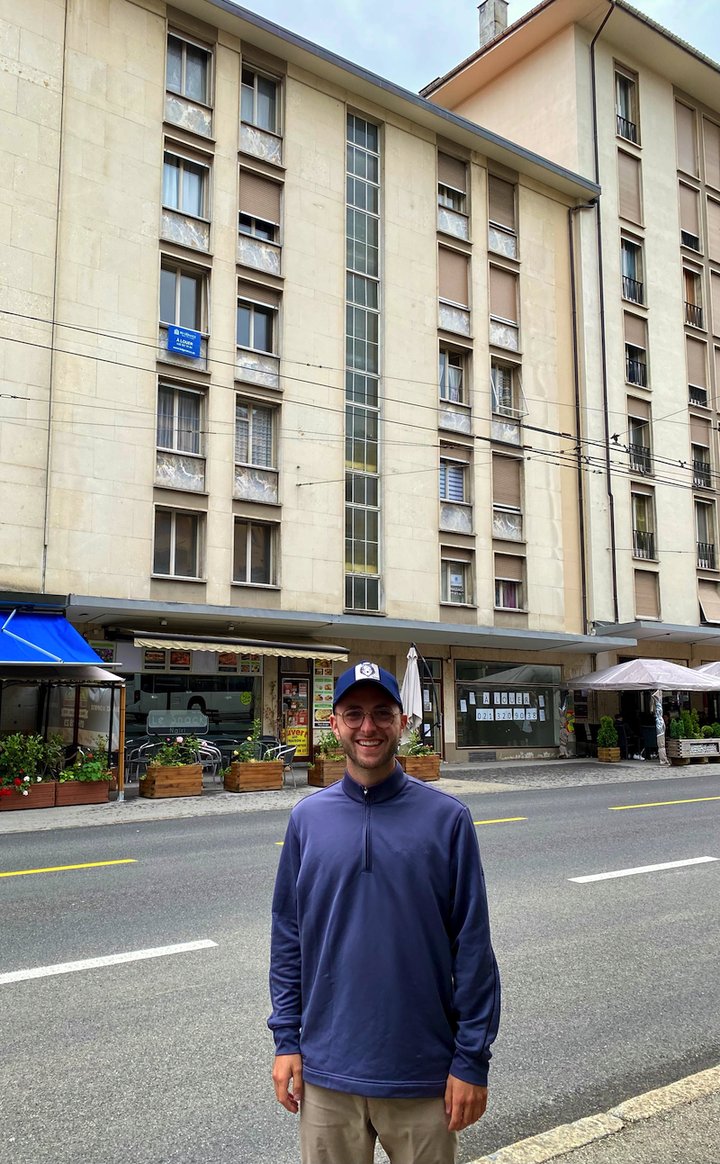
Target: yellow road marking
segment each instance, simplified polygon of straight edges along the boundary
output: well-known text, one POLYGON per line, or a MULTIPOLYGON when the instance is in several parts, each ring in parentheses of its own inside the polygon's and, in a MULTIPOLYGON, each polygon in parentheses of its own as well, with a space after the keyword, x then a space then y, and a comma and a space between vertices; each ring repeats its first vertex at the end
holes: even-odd
POLYGON ((284 843, 285 842, 275 842, 275 845, 282 847, 284 843))
POLYGON ((529 818, 522 816, 519 817, 503 818, 474 821, 474 825, 487 825, 503 823, 508 823, 527 820, 529 818))
POLYGON ((636 804, 621 806, 610 806, 608 811, 622 811, 631 809, 667 806, 681 804, 696 803, 720 800, 720 796, 709 796, 711 797, 692 798, 676 800, 664 802, 653 802, 636 804))
POLYGON ((79 864, 14 871, 0 872, 0 877, 10 877, 34 874, 99 867, 132 863, 136 863, 136 859, 120 859, 79 864))

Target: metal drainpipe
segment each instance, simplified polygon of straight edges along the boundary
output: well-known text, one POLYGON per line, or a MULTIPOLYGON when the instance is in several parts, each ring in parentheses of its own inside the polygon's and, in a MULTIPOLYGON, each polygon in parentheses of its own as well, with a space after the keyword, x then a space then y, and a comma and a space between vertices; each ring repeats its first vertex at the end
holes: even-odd
POLYGON ((572 340, 575 424, 578 455, 577 468, 577 483, 580 551, 582 618, 583 633, 588 634, 587 566, 586 555, 583 471, 581 460, 581 410, 577 302, 575 259, 574 217, 579 211, 597 208, 597 198, 593 201, 568 208, 569 255, 572 319, 572 340))
MULTIPOLYGON (((615 526, 615 515, 610 454, 610 435, 607 354, 605 328, 605 305, 603 251, 600 206, 596 220, 598 263, 601 357, 601 370, 604 426, 605 436, 605 466, 609 512, 609 527, 614 623, 619 623, 619 611, 617 573, 617 552, 615 526)), ((593 134, 595 181, 599 186, 599 148, 597 114, 597 99, 595 57, 595 45, 616 6, 616 0, 608 0, 610 6, 590 45, 593 134)))

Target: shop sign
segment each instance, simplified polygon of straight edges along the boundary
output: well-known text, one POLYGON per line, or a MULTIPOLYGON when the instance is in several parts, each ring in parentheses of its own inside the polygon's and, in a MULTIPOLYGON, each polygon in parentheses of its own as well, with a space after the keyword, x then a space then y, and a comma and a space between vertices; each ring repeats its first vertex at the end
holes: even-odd
POLYGON ((332 712, 333 694, 334 688, 332 663, 315 661, 314 668, 313 703, 313 725, 316 730, 328 730, 330 716, 332 712))
POLYGON ((162 671, 166 669, 166 661, 167 651, 160 649, 155 649, 145 648, 143 654, 143 671, 162 671))
POLYGON ((201 333, 195 330, 172 325, 168 329, 167 347, 169 351, 197 359, 201 353, 201 333))
POLYGON ((177 649, 171 649, 169 653, 170 655, 170 670, 175 671, 190 671, 191 667, 192 655, 190 651, 177 649))

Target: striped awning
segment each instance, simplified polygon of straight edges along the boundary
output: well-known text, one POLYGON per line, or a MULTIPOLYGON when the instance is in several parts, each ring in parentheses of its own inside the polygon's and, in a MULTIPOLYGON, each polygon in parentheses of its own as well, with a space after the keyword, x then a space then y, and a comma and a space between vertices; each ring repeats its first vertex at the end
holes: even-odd
POLYGON ((136 633, 133 640, 135 647, 165 650, 170 649, 219 653, 233 653, 241 655, 257 655, 345 662, 348 657, 346 648, 338 646, 311 642, 307 639, 301 644, 227 637, 207 639, 200 636, 186 636, 179 638, 154 634, 152 636, 136 633))

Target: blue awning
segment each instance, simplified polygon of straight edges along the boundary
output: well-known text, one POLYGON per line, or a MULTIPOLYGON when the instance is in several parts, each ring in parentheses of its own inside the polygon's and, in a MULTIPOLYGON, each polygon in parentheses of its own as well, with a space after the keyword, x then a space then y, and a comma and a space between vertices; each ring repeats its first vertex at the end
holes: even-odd
POLYGON ((13 610, 7 616, 0 612, 0 664, 29 665, 102 665, 102 660, 62 614, 13 610))

